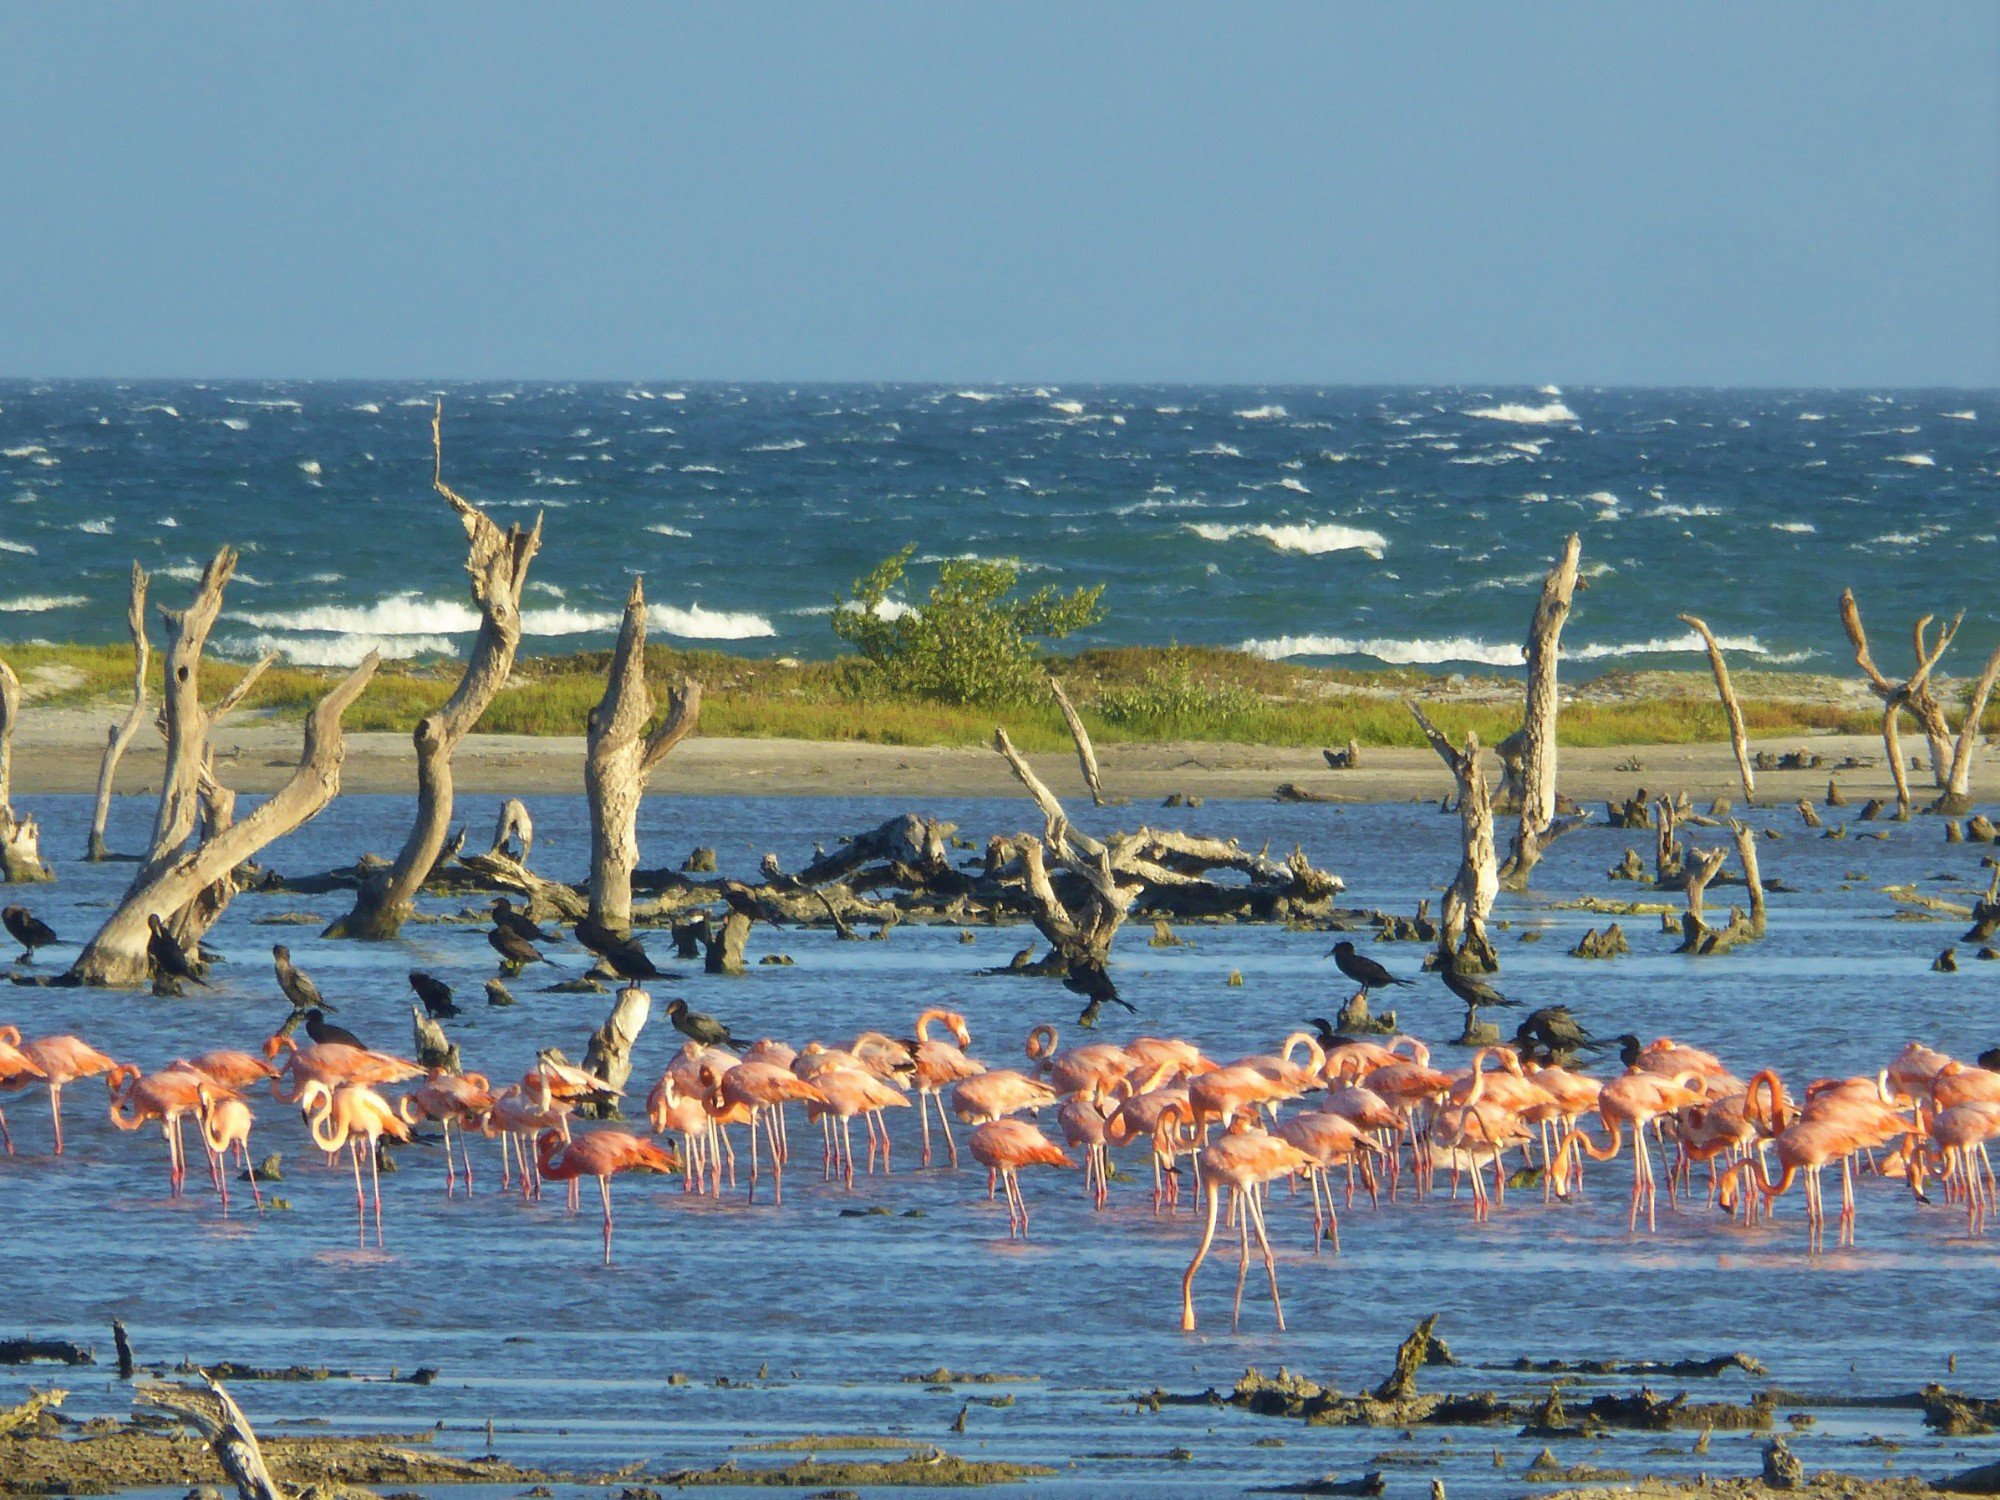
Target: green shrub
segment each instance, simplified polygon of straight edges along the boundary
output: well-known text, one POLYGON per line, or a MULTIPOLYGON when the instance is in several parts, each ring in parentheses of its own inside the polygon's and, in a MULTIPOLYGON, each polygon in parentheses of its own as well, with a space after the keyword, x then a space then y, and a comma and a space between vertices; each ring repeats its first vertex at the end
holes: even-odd
POLYGON ((837 597, 831 623, 836 636, 858 649, 869 667, 870 685, 886 692, 957 705, 1017 704, 1044 694, 1039 641, 1059 640, 1102 619, 1102 584, 1064 594, 1050 584, 1023 599, 1010 597, 1019 574, 1016 564, 969 559, 944 560, 936 583, 920 606, 883 610, 890 592, 901 580, 916 547, 913 543, 856 582, 852 598, 837 597))
POLYGON ((1245 721, 1263 705, 1259 695, 1247 688, 1210 675, 1197 675, 1186 653, 1172 648, 1160 660, 1146 667, 1138 683, 1103 688, 1091 705, 1099 718, 1120 728, 1172 736, 1217 729, 1245 721))

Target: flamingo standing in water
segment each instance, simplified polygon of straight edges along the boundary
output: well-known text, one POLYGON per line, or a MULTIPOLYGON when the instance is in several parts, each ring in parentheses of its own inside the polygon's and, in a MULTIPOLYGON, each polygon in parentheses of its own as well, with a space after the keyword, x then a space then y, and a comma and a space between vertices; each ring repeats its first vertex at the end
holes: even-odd
POLYGON ((1018 1174, 1023 1167, 1036 1164, 1075 1169, 1077 1163, 1030 1122, 1005 1117, 979 1125, 968 1137, 968 1148, 975 1160, 986 1166, 1006 1188, 1010 1237, 1027 1237, 1029 1222, 1028 1209, 1019 1187, 1018 1174))
MULTIPOLYGON (((21 1043, 18 1048, 40 1071, 40 1077, 48 1084, 54 1129, 55 1154, 63 1154, 64 1146, 61 1113, 61 1095, 64 1087, 81 1079, 109 1073, 116 1065, 113 1060, 73 1035, 59 1034, 21 1043)), ((16 1087, 28 1080, 17 1074, 16 1087)))
POLYGON ((521 1193, 524 1199, 540 1197, 540 1185, 529 1144, 530 1139, 541 1130, 554 1129, 567 1140, 571 1104, 553 1098, 547 1074, 531 1069, 519 1083, 499 1090, 481 1125, 482 1133, 489 1138, 499 1136, 503 1154, 502 1190, 509 1186, 513 1154, 519 1154, 521 1193))
MULTIPOLYGON (((1275 1268, 1259 1190, 1272 1180, 1312 1170, 1314 1159, 1288 1141, 1251 1127, 1247 1118, 1239 1123, 1246 1128, 1234 1129, 1198 1152, 1195 1158, 1197 1188, 1207 1187, 1208 1207, 1204 1233, 1183 1277, 1183 1331, 1195 1329, 1192 1289, 1194 1278, 1214 1240, 1222 1194, 1227 1189, 1238 1221, 1240 1257, 1231 1329, 1240 1322, 1240 1304, 1249 1265, 1249 1235, 1254 1230, 1267 1270, 1278 1330, 1285 1327, 1275 1268)), ((1161 1116, 1159 1127, 1162 1134, 1173 1134, 1188 1116, 1184 1110, 1171 1105, 1161 1116)))
POLYGON ((1995 1177, 1985 1143, 2000 1136, 2000 1102, 1969 1100, 1946 1107, 1930 1123, 1931 1154, 1936 1157, 1950 1192, 1964 1193, 1967 1205, 1969 1235, 1981 1235, 1995 1200, 1995 1177))
MULTIPOLYGON (((30 1082, 47 1077, 44 1069, 20 1049, 21 1035, 17 1028, 10 1025, 0 1028, 0 1090, 10 1090, 26 1086, 30 1082)), ((0 1109, 0 1139, 4 1139, 6 1155, 14 1155, 14 1147, 3 1109, 0 1109)))
POLYGON ((761 1121, 771 1152, 774 1203, 782 1203, 783 1154, 778 1119, 787 1101, 814 1101, 825 1105, 827 1097, 819 1088, 796 1077, 789 1068, 770 1062, 745 1061, 714 1078, 703 1101, 712 1118, 725 1122, 737 1110, 746 1114, 750 1128, 751 1160, 749 1195, 753 1199, 758 1179, 757 1130, 761 1121))
POLYGON ((108 1118, 120 1131, 131 1132, 152 1121, 158 1121, 169 1152, 170 1192, 177 1197, 183 1191, 186 1167, 183 1128, 184 1117, 199 1111, 204 1090, 234 1099, 235 1093, 215 1085, 204 1075, 186 1067, 170 1067, 153 1074, 142 1074, 135 1065, 124 1064, 114 1067, 106 1079, 112 1095, 108 1118))
POLYGON ((598 1178, 603 1204, 604 1263, 610 1266, 613 1225, 609 1178, 619 1171, 642 1169, 671 1174, 681 1171, 681 1164, 670 1151, 647 1139, 619 1131, 595 1130, 565 1141, 560 1131, 548 1128, 537 1137, 537 1164, 542 1177, 574 1183, 585 1175, 598 1178))
POLYGON ((646 1103, 647 1113, 653 1132, 658 1135, 676 1134, 680 1136, 685 1192, 702 1191, 706 1169, 707 1153, 715 1152, 714 1127, 699 1094, 683 1094, 672 1071, 665 1071, 648 1094, 646 1103))
POLYGON ((460 1147, 468 1196, 473 1192, 473 1169, 465 1137, 468 1121, 484 1117, 493 1107, 495 1101, 487 1077, 474 1073, 453 1074, 434 1068, 423 1085, 398 1101, 398 1111, 403 1122, 412 1126, 427 1119, 437 1121, 441 1126, 447 1166, 447 1196, 455 1194, 456 1173, 452 1155, 451 1134, 454 1123, 460 1127, 460 1147))
POLYGON ((1642 1198, 1647 1212, 1649 1232, 1654 1231, 1656 1182, 1645 1138, 1645 1128, 1657 1118, 1701 1101, 1705 1096, 1691 1085, 1699 1082, 1698 1074, 1686 1074, 1677 1080, 1646 1072, 1631 1072, 1605 1083, 1600 1093, 1597 1113, 1611 1140, 1601 1149, 1593 1142, 1581 1120, 1565 1134, 1558 1148, 1555 1169, 1560 1183, 1567 1183, 1567 1164, 1573 1147, 1580 1146, 1593 1160, 1610 1161, 1619 1153, 1624 1129, 1629 1126, 1633 1133, 1634 1175, 1628 1231, 1634 1231, 1642 1198))
POLYGON ((1326 1170, 1344 1165, 1349 1171, 1350 1199, 1353 1168, 1358 1159, 1373 1193, 1374 1176, 1366 1152, 1382 1153, 1383 1147, 1368 1131, 1342 1115, 1321 1110, 1292 1116, 1279 1124, 1276 1134, 1313 1159, 1313 1166, 1307 1174, 1314 1198, 1315 1255, 1319 1253, 1322 1242, 1330 1240, 1335 1255, 1340 1253, 1339 1230, 1331 1192, 1324 1183, 1326 1170))
POLYGON ((247 1104, 233 1093, 222 1093, 205 1082, 198 1090, 198 1126, 209 1155, 216 1168, 216 1183, 225 1212, 228 1206, 227 1169, 228 1155, 232 1148, 239 1164, 251 1185, 256 1205, 261 1212, 261 1195, 256 1172, 249 1160, 247 1144, 254 1117, 247 1104))
POLYGON ((382 1243, 382 1220, 379 1187, 379 1144, 383 1135, 403 1143, 411 1139, 409 1129, 386 1099, 365 1084, 344 1084, 332 1088, 319 1079, 309 1079, 301 1088, 298 1101, 316 1145, 331 1155, 346 1145, 353 1165, 358 1215, 365 1213, 359 1158, 360 1141, 367 1140, 378 1246, 382 1243))
MULTIPOLYGON (((846 1186, 852 1190, 854 1178, 850 1123, 857 1113, 863 1117, 868 1139, 868 1170, 872 1172, 877 1148, 877 1120, 884 1108, 910 1106, 905 1094, 865 1069, 837 1067, 818 1070, 808 1082, 823 1093, 823 1101, 807 1101, 805 1107, 808 1120, 822 1123, 828 1148, 823 1170, 829 1178, 837 1169, 843 1173, 846 1186), (840 1128, 837 1145, 832 1130, 836 1119, 840 1128)), ((881 1128, 881 1150, 887 1160, 887 1125, 881 1128)))
POLYGON ((935 1006, 920 1013, 915 1024, 916 1043, 911 1050, 915 1063, 912 1082, 919 1096, 918 1106, 923 1130, 922 1164, 929 1166, 932 1158, 929 1130, 929 1106, 934 1105, 947 1142, 950 1166, 957 1167, 956 1145, 950 1130, 941 1093, 946 1086, 986 1071, 985 1065, 968 1057, 962 1049, 971 1045, 970 1033, 961 1014, 935 1006), (950 1030, 956 1044, 930 1038, 929 1027, 934 1021, 950 1030))
POLYGON ((1094 1091, 1089 1094, 1077 1094, 1064 1101, 1058 1110, 1057 1123, 1067 1147, 1083 1151, 1085 1191, 1097 1209, 1103 1209, 1108 1202, 1109 1152, 1109 1113, 1100 1094, 1094 1091))

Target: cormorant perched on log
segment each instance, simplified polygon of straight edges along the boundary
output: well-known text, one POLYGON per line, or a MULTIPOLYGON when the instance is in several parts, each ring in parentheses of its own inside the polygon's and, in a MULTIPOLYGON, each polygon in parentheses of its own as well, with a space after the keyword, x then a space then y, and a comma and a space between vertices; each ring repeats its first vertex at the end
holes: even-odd
POLYGON ((550 963, 533 944, 508 928, 497 927, 487 932, 488 941, 501 958, 503 971, 510 975, 518 975, 528 964, 536 962, 550 963))
POLYGON ((740 1048, 745 1046, 733 1036, 725 1025, 712 1016, 692 1011, 685 1000, 676 998, 668 1003, 666 1012, 674 1028, 702 1046, 740 1048))
POLYGON ((529 943, 559 943, 564 941, 559 931, 554 933, 543 931, 526 912, 515 911, 507 897, 502 896, 495 899, 490 909, 496 926, 511 931, 529 943))
POLYGON ((1594 1040, 1564 1006, 1549 1006, 1532 1011, 1519 1025, 1513 1039, 1524 1059, 1562 1064, 1572 1059, 1579 1049, 1600 1049, 1607 1044, 1594 1040))
POLYGON ((621 935, 587 918, 575 922, 575 933, 578 941, 622 979, 639 980, 666 977, 657 968, 639 942, 629 935, 621 935))
POLYGON ((365 1043, 344 1027, 326 1021, 318 1007, 305 1011, 305 1028, 310 1039, 316 1045, 344 1045, 363 1051, 368 1050, 365 1043))
POLYGON ((336 1007, 324 1001, 312 979, 292 964, 289 947, 283 945, 273 945, 272 951, 277 983, 296 1012, 316 1008, 332 1012, 336 1007))
POLYGON ((1394 975, 1378 962, 1358 953, 1351 941, 1344 939, 1336 943, 1328 956, 1332 956, 1341 972, 1360 986, 1364 994, 1371 989, 1389 986, 1410 986, 1414 982, 1394 975))
POLYGON ((2000 1046, 1981 1052, 1976 1060, 1978 1066, 1989 1071, 2000 1072, 2000 1046))
POLYGON ((434 1019, 451 1017, 459 1013, 453 999, 453 991, 449 985, 424 971, 410 971, 407 976, 409 984, 421 1002, 427 1015, 434 1019))
POLYGON ((36 947, 51 945, 60 940, 49 926, 20 905, 8 905, 0 913, 0 922, 4 922, 5 930, 25 948, 19 962, 32 962, 36 947))
POLYGON ((175 979, 187 980, 208 987, 199 970, 182 946, 166 929, 161 917, 156 913, 148 915, 150 934, 147 946, 149 960, 156 973, 175 979))
POLYGON ((1508 1007, 1520 1004, 1502 995, 1479 977, 1460 973, 1454 968, 1448 966, 1437 971, 1444 985, 1470 1009, 1486 1006, 1508 1007))

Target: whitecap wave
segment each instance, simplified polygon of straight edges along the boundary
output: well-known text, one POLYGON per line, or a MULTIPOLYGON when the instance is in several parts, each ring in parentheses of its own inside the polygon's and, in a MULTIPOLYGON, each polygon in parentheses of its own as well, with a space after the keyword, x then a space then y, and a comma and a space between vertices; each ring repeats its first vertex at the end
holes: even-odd
POLYGON ((1577 415, 1560 400, 1551 400, 1539 406, 1532 406, 1522 403, 1500 403, 1493 406, 1467 410, 1462 415, 1474 418, 1531 425, 1573 424, 1578 421, 1577 415))
POLYGON ((1582 497, 1586 502, 1598 505, 1609 510, 1615 510, 1620 503, 1618 497, 1614 493, 1606 491, 1599 491, 1586 494, 1582 497))
POLYGON ((78 523, 75 529, 83 533, 94 535, 111 535, 113 527, 113 522, 111 518, 100 518, 85 521, 78 523))
MULTIPOLYGON (((298 400, 286 398, 265 400, 233 398, 225 397, 225 403, 237 406, 277 410, 288 410, 299 412, 304 409, 298 400)), ((433 404, 429 399, 403 403, 425 406, 433 404)))
POLYGON ((681 538, 691 538, 692 532, 664 523, 655 523, 645 527, 648 531, 665 536, 681 538))
POLYGON ((1782 532, 1797 534, 1815 534, 1817 529, 1813 523, 1798 521, 1770 522, 1770 529, 1782 532))
POLYGON ((689 464, 681 466, 679 472, 686 473, 708 473, 720 475, 725 471, 716 466, 703 464, 689 464))
POLYGON ((30 458, 47 453, 45 446, 36 443, 0 449, 0 456, 17 459, 22 458, 30 458))
POLYGON ((1497 645, 1471 638, 1429 639, 1349 638, 1324 634, 1245 640, 1242 650, 1273 660, 1304 656, 1366 656, 1393 665, 1424 665, 1451 662, 1469 662, 1500 666, 1517 666, 1523 662, 1523 649, 1517 642, 1497 645))
POLYGON ((1286 418, 1289 414, 1284 406, 1276 404, 1269 404, 1236 411, 1232 414, 1240 420, 1255 421, 1276 420, 1286 418))
POLYGON ((1725 512, 1717 507, 1701 504, 1688 505, 1675 502, 1665 502, 1638 513, 1641 518, 1708 518, 1722 516, 1725 512))
POLYGON ((224 417, 226 418, 215 419, 216 425, 221 425, 230 431, 243 432, 248 430, 251 424, 247 418, 237 417, 224 417))
POLYGON ((165 404, 149 404, 133 408, 134 414, 153 413, 161 413, 178 419, 182 416, 177 409, 171 405, 165 404))
POLYGON ((1946 412, 1938 414, 1945 419, 1963 421, 1977 421, 1977 412, 1971 409, 1946 412))
POLYGON ((970 402, 981 403, 1002 399, 999 393, 968 389, 952 392, 953 398, 970 402))
POLYGON ((1052 410, 1075 416, 1084 415, 1085 408, 1084 404, 1078 400, 1055 400, 1049 403, 1052 410))
POLYGON ((1562 394, 1561 387, 1554 385, 1543 385, 1537 388, 1537 393, 1547 398, 1560 398, 1562 394))
POLYGON ((1279 487, 1303 495, 1307 495, 1311 493, 1307 486, 1300 480, 1288 476, 1282 478, 1277 482, 1279 487))
POLYGON ((356 413, 372 415, 380 414, 381 408, 379 404, 374 402, 365 402, 357 404, 351 408, 356 413))
POLYGON ((1242 458, 1242 451, 1232 445, 1218 442, 1207 447, 1190 450, 1190 456, 1214 456, 1242 458))
POLYGON ((755 453, 771 453, 797 451, 807 446, 804 440, 795 438, 752 445, 744 451, 755 453))
POLYGON ((297 466, 301 473, 309 477, 318 478, 323 472, 322 466, 317 460, 309 459, 304 459, 299 461, 297 466))
POLYGON ((89 601, 83 595, 27 595, 7 600, 0 600, 0 613, 40 613, 83 605, 89 601))
POLYGON ((1203 539, 1220 542, 1248 536, 1262 538, 1280 549, 1312 556, 1347 550, 1358 550, 1380 562, 1389 542, 1380 532, 1333 523, 1226 525, 1215 523, 1190 523, 1188 529, 1203 539))
MULTIPOLYGON (((357 636, 385 639, 466 635, 478 630, 481 616, 471 604, 404 594, 361 605, 322 605, 287 611, 230 611, 225 618, 260 629, 302 634, 357 636)), ((769 622, 756 614, 719 612, 697 605, 684 609, 655 603, 649 607, 649 620, 668 633, 694 638, 739 639, 776 634, 769 622)), ((620 612, 582 610, 566 604, 522 610, 523 635, 562 637, 616 631, 622 619, 620 612)))
POLYGON ((1923 453, 1912 453, 1892 456, 1887 461, 1913 467, 1935 467, 1935 460, 1933 456, 1923 453))
POLYGON ((430 635, 378 635, 362 634, 302 635, 262 634, 223 643, 227 654, 255 658, 274 652, 290 665, 335 668, 355 668, 372 650, 387 660, 405 660, 422 656, 456 657, 456 645, 446 637, 430 635))
POLYGON ((0 537, 0 551, 24 555, 37 555, 37 549, 32 545, 0 537))
POLYGON ((676 606, 652 604, 647 607, 650 627, 668 634, 690 639, 737 640, 775 636, 776 630, 768 619, 753 612, 716 611, 696 603, 684 609, 676 606))

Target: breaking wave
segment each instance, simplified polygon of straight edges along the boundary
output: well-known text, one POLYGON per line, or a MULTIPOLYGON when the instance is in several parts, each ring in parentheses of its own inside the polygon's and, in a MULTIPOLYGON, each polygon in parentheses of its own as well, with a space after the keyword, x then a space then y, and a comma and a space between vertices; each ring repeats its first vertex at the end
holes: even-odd
POLYGON ((1388 545, 1387 539, 1379 532, 1332 523, 1229 525, 1213 523, 1190 523, 1188 529, 1204 539, 1219 542, 1247 536, 1260 537, 1280 549, 1312 556, 1347 550, 1358 550, 1379 561, 1388 545))
MULTIPOLYGON (((1244 641, 1242 650, 1271 659, 1307 656, 1367 656, 1391 665, 1433 665, 1467 663, 1512 667, 1523 664, 1523 648, 1517 643, 1493 643, 1469 637, 1396 639, 1306 635, 1244 641)), ((1577 660, 1599 660, 1665 654, 1700 654, 1706 649, 1698 636, 1689 631, 1686 635, 1626 643, 1592 643, 1563 649, 1564 657, 1577 660)), ((1717 639, 1721 648, 1759 657, 1774 664, 1794 663, 1816 654, 1810 651, 1774 655, 1754 636, 1722 636, 1717 639)))
POLYGON ((1468 417, 1530 425, 1575 424, 1578 420, 1577 415, 1560 400, 1556 398, 1536 407, 1520 403, 1501 403, 1493 406, 1468 410, 1462 413, 1468 417))
POLYGON ((40 613, 79 606, 89 602, 84 595, 27 595, 8 600, 0 600, 0 613, 40 613))

